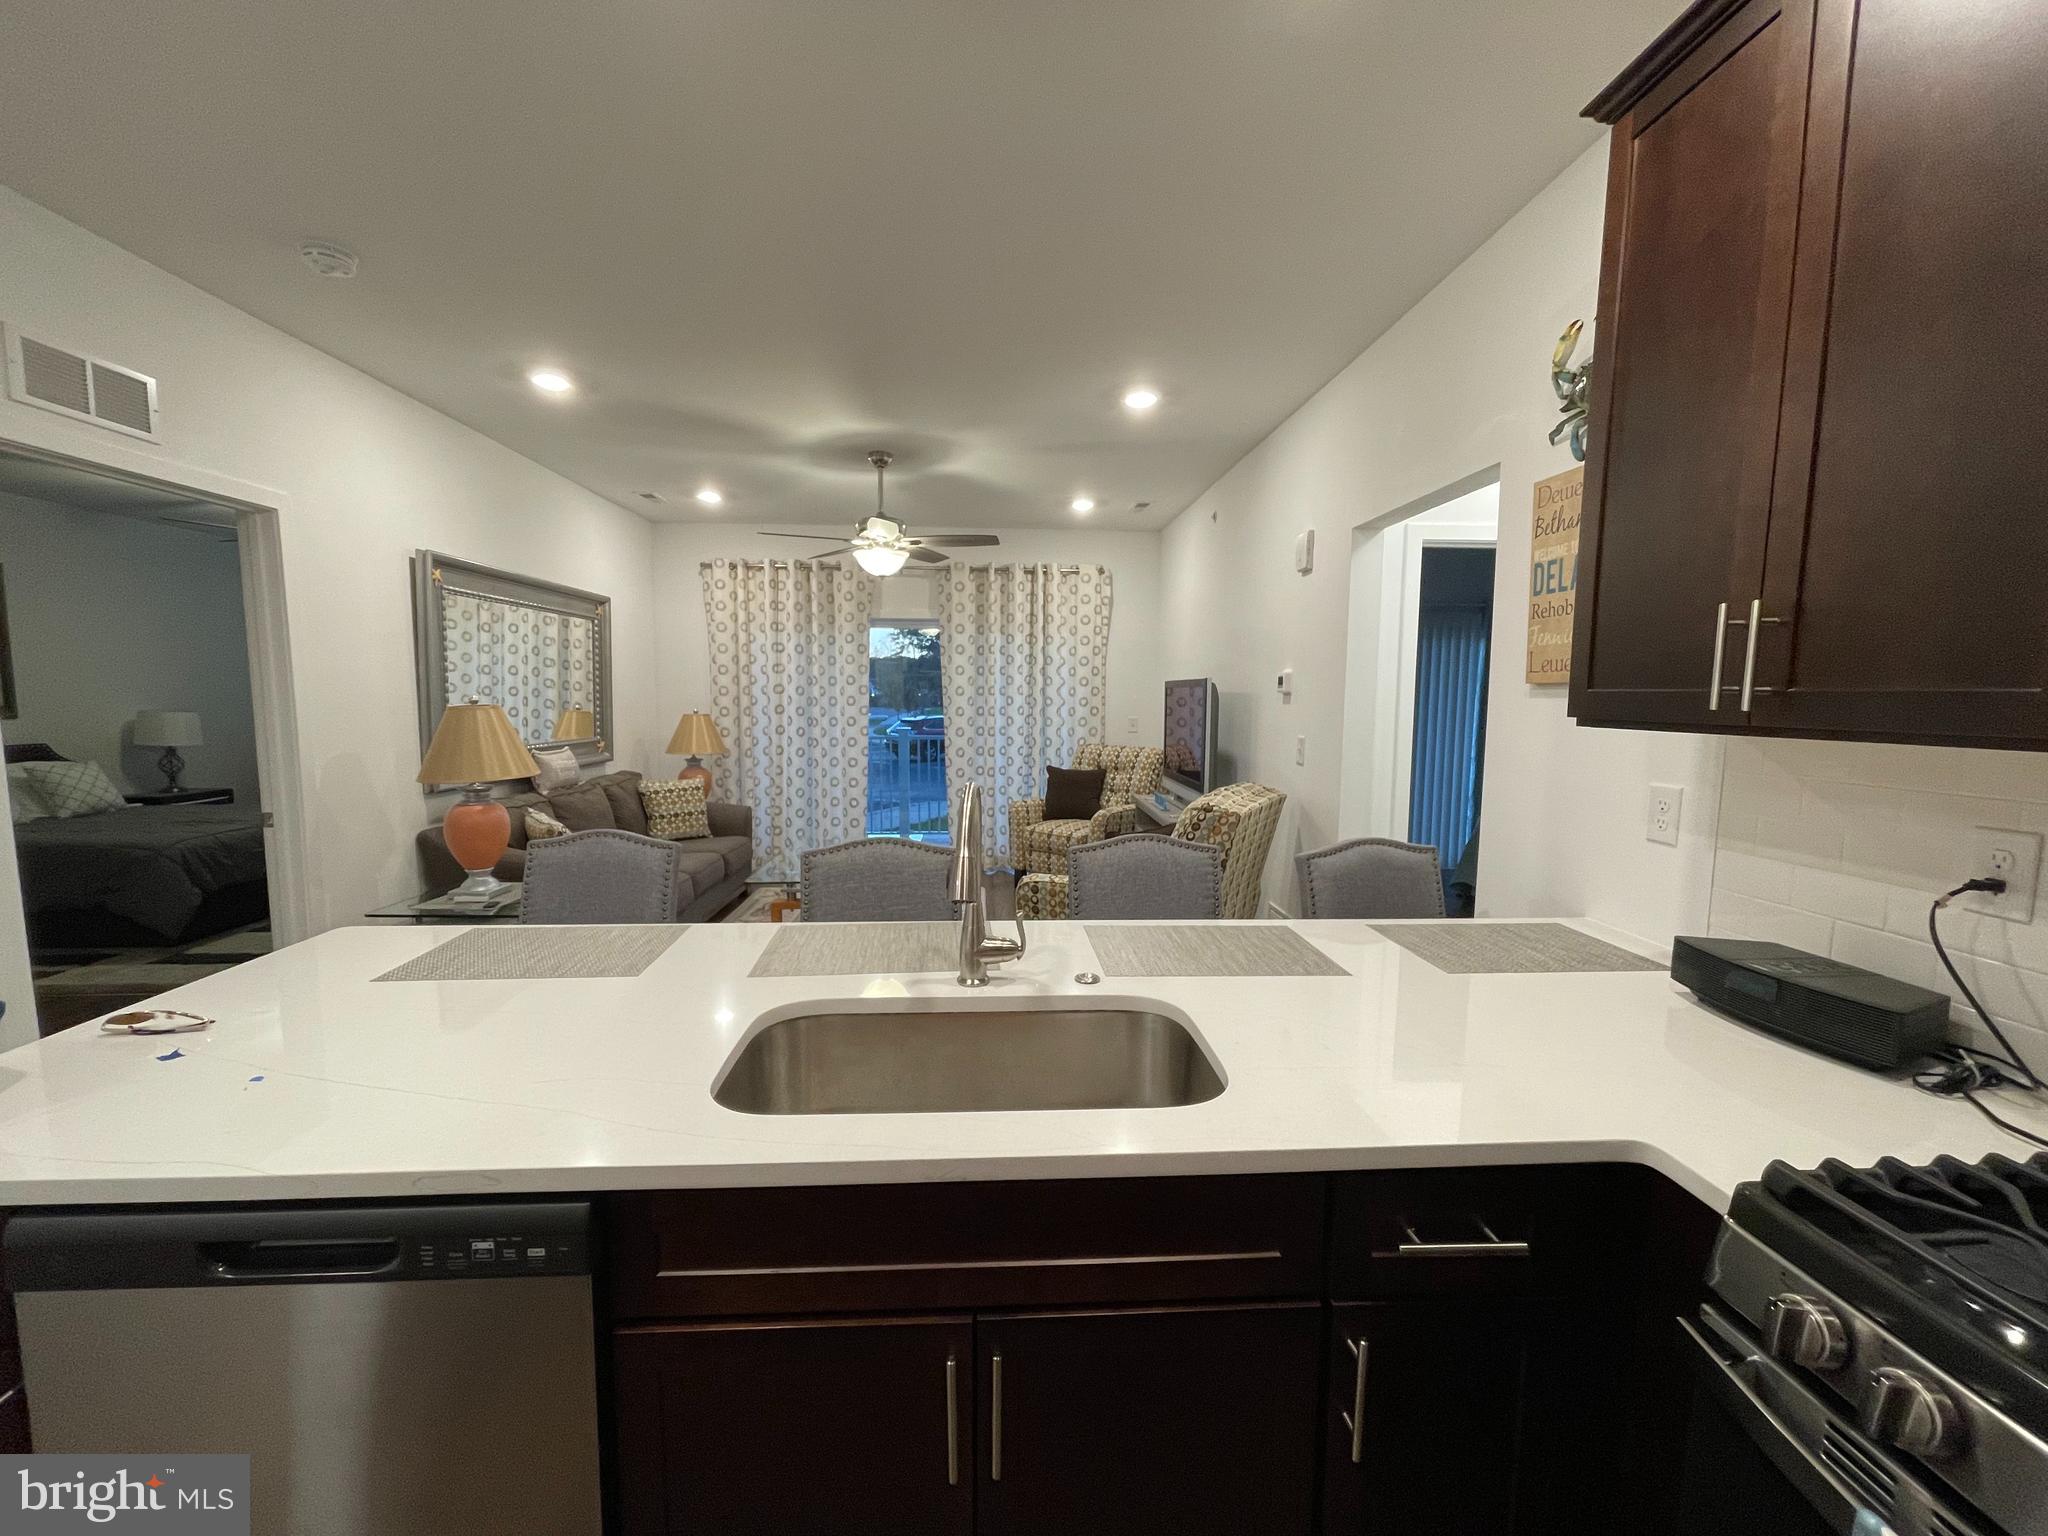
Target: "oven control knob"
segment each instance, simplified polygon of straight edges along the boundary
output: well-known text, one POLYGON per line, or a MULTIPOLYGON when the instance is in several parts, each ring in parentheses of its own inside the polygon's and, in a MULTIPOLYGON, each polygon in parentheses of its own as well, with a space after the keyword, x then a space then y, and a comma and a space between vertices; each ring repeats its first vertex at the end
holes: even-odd
POLYGON ((1773 1297, 1768 1309, 1766 1345, 1771 1357, 1817 1371, 1831 1371, 1843 1365, 1849 1354, 1849 1341, 1841 1320, 1831 1308, 1815 1298, 1788 1292, 1773 1297))
POLYGON ((1954 1401, 1940 1387, 1915 1372, 1887 1365, 1870 1373, 1871 1394, 1866 1405, 1865 1427, 1872 1436, 1919 1457, 1937 1458, 1962 1449, 1963 1423, 1954 1401))

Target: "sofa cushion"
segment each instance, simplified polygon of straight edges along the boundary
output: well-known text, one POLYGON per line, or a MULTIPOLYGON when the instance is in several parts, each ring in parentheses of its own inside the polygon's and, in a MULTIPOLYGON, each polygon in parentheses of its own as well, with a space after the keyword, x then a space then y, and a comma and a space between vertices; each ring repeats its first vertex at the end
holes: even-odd
POLYGON ((523 792, 505 798, 501 803, 506 807, 510 822, 510 848, 521 849, 527 846, 527 836, 525 824, 525 812, 529 809, 538 808, 544 811, 549 809, 545 798, 533 792, 523 792))
POLYGON ((581 780, 581 768, 572 748, 531 748, 531 754, 540 771, 532 777, 531 781, 536 791, 546 794, 574 785, 581 780))
POLYGON ((702 895, 728 879, 727 865, 717 849, 710 847, 710 839, 694 839, 679 844, 681 869, 691 882, 695 895, 702 895))
POLYGON ((593 781, 557 791, 547 798, 552 814, 573 832, 618 827, 605 785, 593 781))
POLYGON ((710 836, 703 783, 697 780, 643 780, 637 787, 647 811, 650 835, 669 840, 702 839, 710 836))
POLYGON ((727 877, 744 877, 751 873, 754 855, 751 838, 735 836, 713 836, 705 839, 694 840, 687 845, 691 852, 700 849, 716 852, 721 858, 727 877))
POLYGON ((622 773, 608 776, 595 781, 603 790, 609 802, 616 823, 620 828, 644 835, 649 834, 649 823, 638 788, 638 776, 622 773))

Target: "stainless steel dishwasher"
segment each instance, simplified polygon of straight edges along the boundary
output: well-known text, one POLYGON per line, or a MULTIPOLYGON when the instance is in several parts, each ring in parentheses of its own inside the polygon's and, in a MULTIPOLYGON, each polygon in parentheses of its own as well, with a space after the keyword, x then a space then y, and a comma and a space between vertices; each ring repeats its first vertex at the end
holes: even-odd
POLYGON ((16 1295, 34 1449, 61 1452, 247 1452, 251 1457, 252 1531, 280 1536, 594 1535, 602 1526, 587 1203, 474 1201, 423 1204, 151 1209, 19 1214, 5 1228, 7 1269, 16 1295))

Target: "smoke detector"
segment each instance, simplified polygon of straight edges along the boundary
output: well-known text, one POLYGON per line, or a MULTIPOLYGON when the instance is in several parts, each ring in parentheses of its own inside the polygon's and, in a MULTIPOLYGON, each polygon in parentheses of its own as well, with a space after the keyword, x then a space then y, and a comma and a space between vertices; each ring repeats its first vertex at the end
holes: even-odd
POLYGON ((665 504, 666 498, 661 494, 651 490, 644 490, 637 493, 638 498, 650 503, 657 504, 665 504))
POLYGON ((345 247, 333 242, 321 240, 307 240, 299 248, 299 253, 309 268, 321 278, 346 279, 354 276, 359 264, 357 256, 345 247))

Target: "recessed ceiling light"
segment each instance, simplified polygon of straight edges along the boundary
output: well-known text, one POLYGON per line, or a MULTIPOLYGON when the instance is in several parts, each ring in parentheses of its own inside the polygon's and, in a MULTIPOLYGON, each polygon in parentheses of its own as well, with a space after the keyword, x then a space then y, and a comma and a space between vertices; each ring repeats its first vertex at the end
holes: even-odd
POLYGON ((1140 412, 1152 409, 1159 403, 1160 396, 1157 390, 1141 386, 1128 389, 1122 397, 1122 403, 1127 409, 1140 412))
POLYGON ((714 487, 706 486, 695 492, 695 500, 706 506, 719 506, 724 500, 722 493, 714 487))
POLYGON ((1073 498, 1070 504, 1073 511, 1079 514, 1085 514, 1094 511, 1097 504, 1093 498, 1084 495, 1073 498))
POLYGON ((543 393, 555 395, 566 394, 574 389, 574 381, 566 374, 558 370, 543 368, 530 371, 527 377, 532 386, 543 393))

